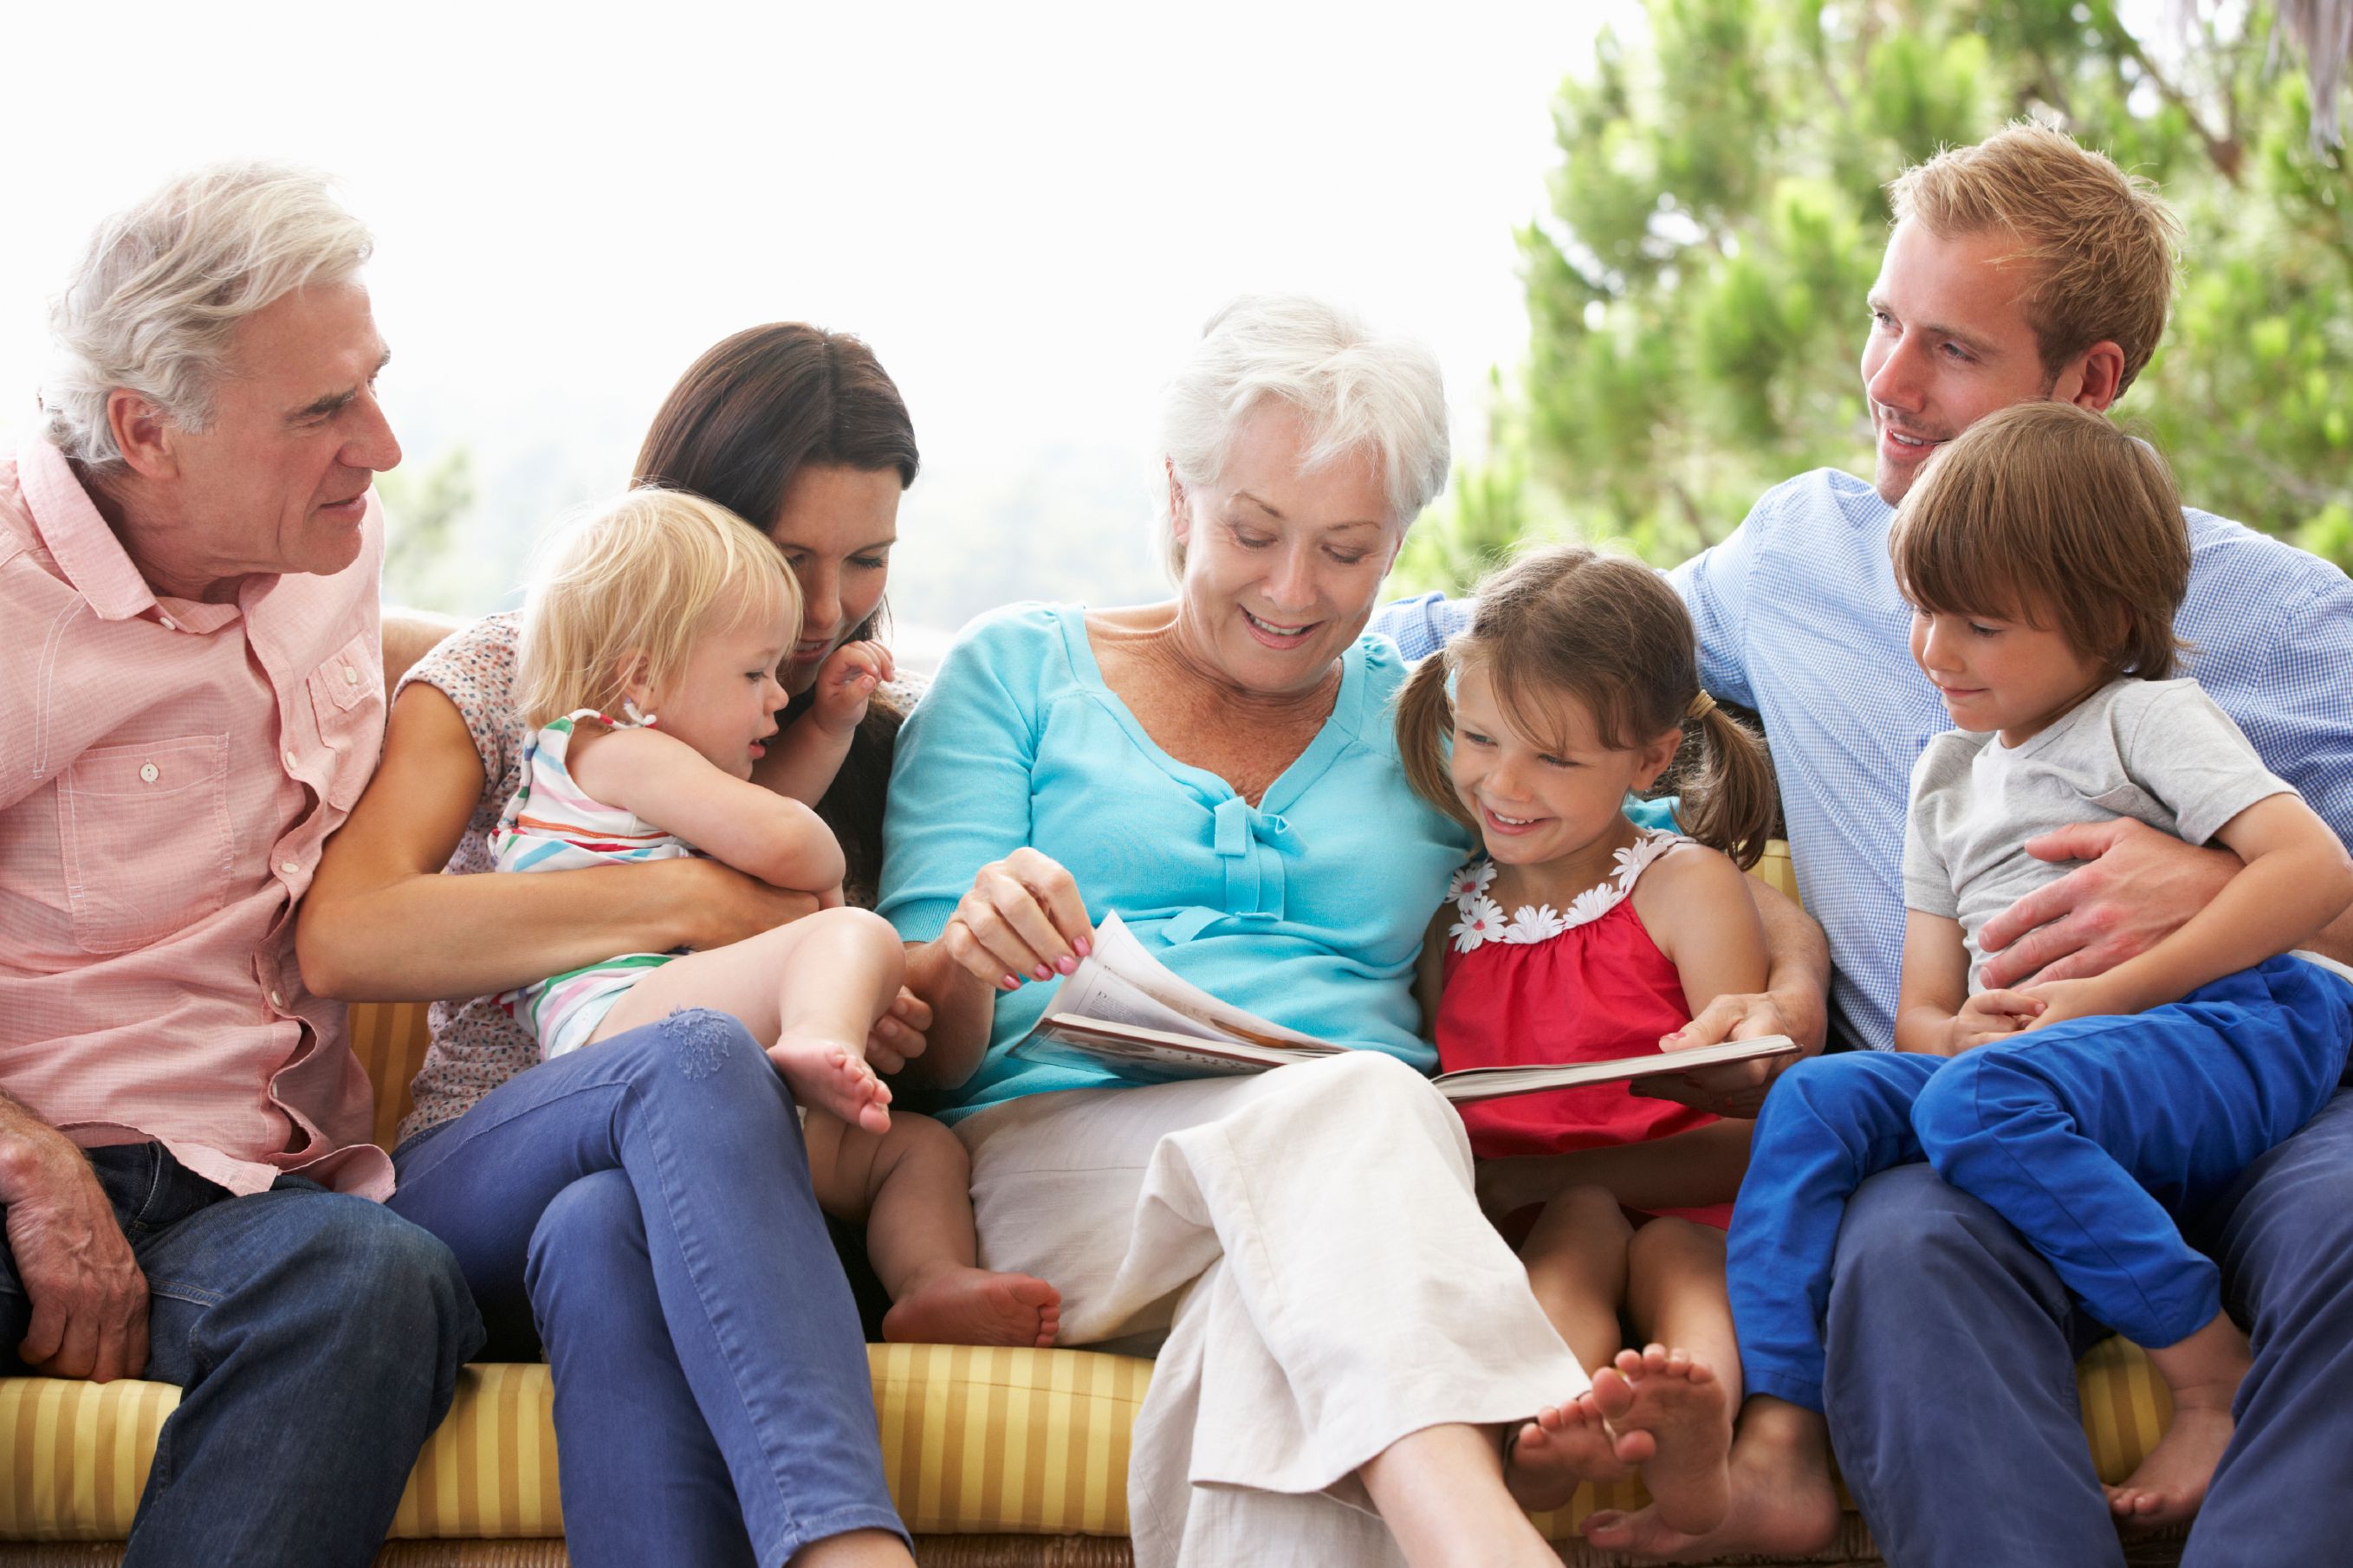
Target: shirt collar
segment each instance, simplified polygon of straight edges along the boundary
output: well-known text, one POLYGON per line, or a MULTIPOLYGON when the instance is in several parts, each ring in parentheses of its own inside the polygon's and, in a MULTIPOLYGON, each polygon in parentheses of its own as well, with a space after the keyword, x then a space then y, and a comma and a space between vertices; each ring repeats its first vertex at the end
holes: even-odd
POLYGON ((65 578, 103 620, 132 619, 151 611, 168 628, 200 634, 218 629, 241 614, 237 604, 216 605, 156 595, 99 510, 65 456, 47 441, 29 437, 18 447, 18 479, 37 534, 65 578))

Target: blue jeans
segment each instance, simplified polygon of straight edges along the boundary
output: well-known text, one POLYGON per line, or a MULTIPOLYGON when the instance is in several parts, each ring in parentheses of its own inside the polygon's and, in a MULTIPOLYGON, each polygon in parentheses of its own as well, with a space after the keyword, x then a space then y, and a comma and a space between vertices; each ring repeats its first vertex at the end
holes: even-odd
MULTIPOLYGON (((89 1156, 148 1283, 150 1360, 142 1376, 182 1386, 183 1401, 164 1425, 124 1560, 129 1568, 233 1563, 304 1568, 371 1563, 385 1536, 419 1447, 448 1408, 457 1370, 481 1343, 481 1325, 447 1247, 376 1204, 286 1175, 269 1192, 238 1197, 184 1167, 159 1143, 97 1148, 89 1156)), ((31 1316, 14 1262, 0 1246, 0 1367, 22 1373, 15 1353, 31 1316)))
POLYGON ((904 1533, 884 1482, 868 1363, 855 1308, 814 1194, 792 1098, 765 1055, 733 1017, 691 1010, 534 1067, 501 1086, 461 1117, 411 1139, 397 1152, 396 1210, 449 1243, 491 1327, 495 1354, 520 1354, 536 1338, 551 1363, 566 1536, 577 1568, 666 1563, 774 1568, 812 1542, 859 1529, 904 1533))
POLYGON ((1747 1390, 1821 1410, 1824 1359, 1821 1329, 1846 1204, 1863 1180, 1896 1164, 1926 1161, 1946 1183, 1983 1201, 2047 1259, 2085 1312, 2145 1347, 2170 1346, 2214 1319, 2222 1307, 2220 1270, 2184 1239, 2178 1217, 2210 1204, 2257 1159, 2304 1126, 2337 1089, 2353 1040, 2353 984, 2304 960, 2282 956, 2134 1016, 2081 1017, 1947 1058, 1888 1053, 1847 1054, 1799 1063, 1781 1078, 1759 1116, 1727 1246, 1727 1279, 1747 1390))
MULTIPOLYGON (((1926 1163, 1902 1166, 1864 1182, 1847 1208, 1829 1296, 1826 1412, 1841 1471, 1887 1561, 1909 1568, 2122 1568, 2125 1559, 2084 1438, 2073 1363, 2109 1330, 2082 1309, 2052 1266, 1986 1205, 1946 1184, 1926 1163)), ((2221 1195, 2182 1221, 2186 1236, 2221 1265, 2224 1308, 2251 1332, 2254 1363, 2235 1401, 2237 1428, 2190 1533, 2182 1568, 2337 1562, 2353 1532, 2353 1426, 2345 1415, 2353 1406, 2353 1091, 2339 1091, 2303 1130, 2254 1162, 2221 1195)))

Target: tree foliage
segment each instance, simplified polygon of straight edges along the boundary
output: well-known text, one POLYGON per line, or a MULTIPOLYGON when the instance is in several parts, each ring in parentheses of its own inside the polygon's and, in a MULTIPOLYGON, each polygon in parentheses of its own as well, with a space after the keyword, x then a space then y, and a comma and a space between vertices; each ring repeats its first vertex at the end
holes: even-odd
POLYGON ((1593 68, 1562 87, 1553 114, 1564 161, 1553 176, 1548 215, 1520 234, 1532 342, 1517 390, 1497 398, 1487 466, 1461 475, 1449 510, 1420 530, 1403 566, 1408 579, 1456 586, 1515 539, 1566 531, 1625 539, 1654 561, 1674 562, 1724 536, 1773 482, 1824 463, 1869 473, 1869 437, 1857 365, 1888 214, 1883 184, 1901 168, 2028 113, 2049 120, 2159 184, 2186 225, 2187 282, 2161 351, 2117 411, 2160 445, 2193 502, 2353 563, 2353 162, 2315 138, 2306 79, 2275 47, 2271 5, 2194 8, 2179 26, 2154 13, 2137 34, 2108 0, 1648 0, 1634 26, 1602 36, 1593 68))

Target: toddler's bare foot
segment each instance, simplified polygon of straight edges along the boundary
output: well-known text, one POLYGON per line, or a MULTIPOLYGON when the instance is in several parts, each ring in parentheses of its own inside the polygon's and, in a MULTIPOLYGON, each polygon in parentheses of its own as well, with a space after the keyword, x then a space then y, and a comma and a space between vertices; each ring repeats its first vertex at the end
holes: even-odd
POLYGON ((828 1112, 848 1125, 878 1134, 889 1131, 891 1093, 856 1048, 823 1036, 786 1033, 767 1052, 801 1107, 828 1112))
POLYGON ((1546 1407, 1515 1432, 1504 1479, 1512 1497, 1524 1508, 1536 1512, 1564 1506, 1583 1481, 1612 1482, 1627 1479, 1651 1452, 1650 1437, 1623 1438, 1611 1430, 1611 1422, 1631 1407, 1632 1389, 1613 1368, 1606 1366, 1595 1373, 1591 1390, 1558 1405, 1546 1407), (1621 1446, 1631 1442, 1631 1453, 1621 1446))
POLYGON ((1640 1468, 1659 1519, 1671 1530, 1698 1535, 1723 1522, 1728 1503, 1728 1464, 1733 1437, 1733 1414, 1725 1388, 1708 1366, 1684 1352, 1652 1343, 1641 1352, 1621 1351, 1615 1364, 1632 1386, 1631 1409, 1612 1424, 1621 1435, 1645 1431, 1656 1441, 1656 1454, 1640 1468))
POLYGON ((2199 1510, 2214 1471, 2235 1427, 2229 1407, 2177 1405, 2170 1426, 2156 1446, 2122 1485, 2103 1488, 2112 1510, 2120 1522, 2153 1528, 2187 1522, 2199 1510))
POLYGON ((1597 1548, 1653 1560, 1705 1562, 1734 1555, 1802 1556, 1821 1551, 1835 1538, 1841 1511, 1830 1477, 1827 1436, 1819 1415, 1778 1401, 1758 1398, 1745 1405, 1726 1472, 1727 1501, 1721 1524, 1698 1534, 1674 1529, 1656 1504, 1630 1513, 1605 1510, 1589 1515, 1583 1525, 1587 1539, 1597 1548))
POLYGON ((883 1317, 881 1328, 885 1341, 898 1342, 1050 1347, 1060 1331, 1060 1295, 1052 1286, 1028 1275, 992 1272, 973 1267, 951 1266, 913 1283, 883 1317))

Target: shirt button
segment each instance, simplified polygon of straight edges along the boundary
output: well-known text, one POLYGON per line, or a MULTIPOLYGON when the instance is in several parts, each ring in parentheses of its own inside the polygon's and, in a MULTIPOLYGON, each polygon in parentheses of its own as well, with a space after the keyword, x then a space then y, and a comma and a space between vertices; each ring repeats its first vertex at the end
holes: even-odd
POLYGON ((281 994, 278 991, 273 990, 269 993, 269 1001, 273 1008, 282 1008, 283 1005, 281 994))
POLYGON ((173 619, 168 616, 159 616, 160 625, 165 629, 176 629, 176 626, 173 619))
POLYGON ((289 773, 297 769, 298 760, 295 753, 289 750, 281 753, 283 763, 289 773))
POLYGON ((139 774, 142 781, 151 784, 156 783, 160 776, 160 769, 151 762, 142 765, 139 771, 139 774))
POLYGON ((299 875, 300 868, 297 863, 291 861, 280 862, 279 868, 281 874, 290 878, 299 875))
POLYGON ((347 685, 357 685, 359 678, 354 668, 347 665, 343 668, 342 673, 347 685))

